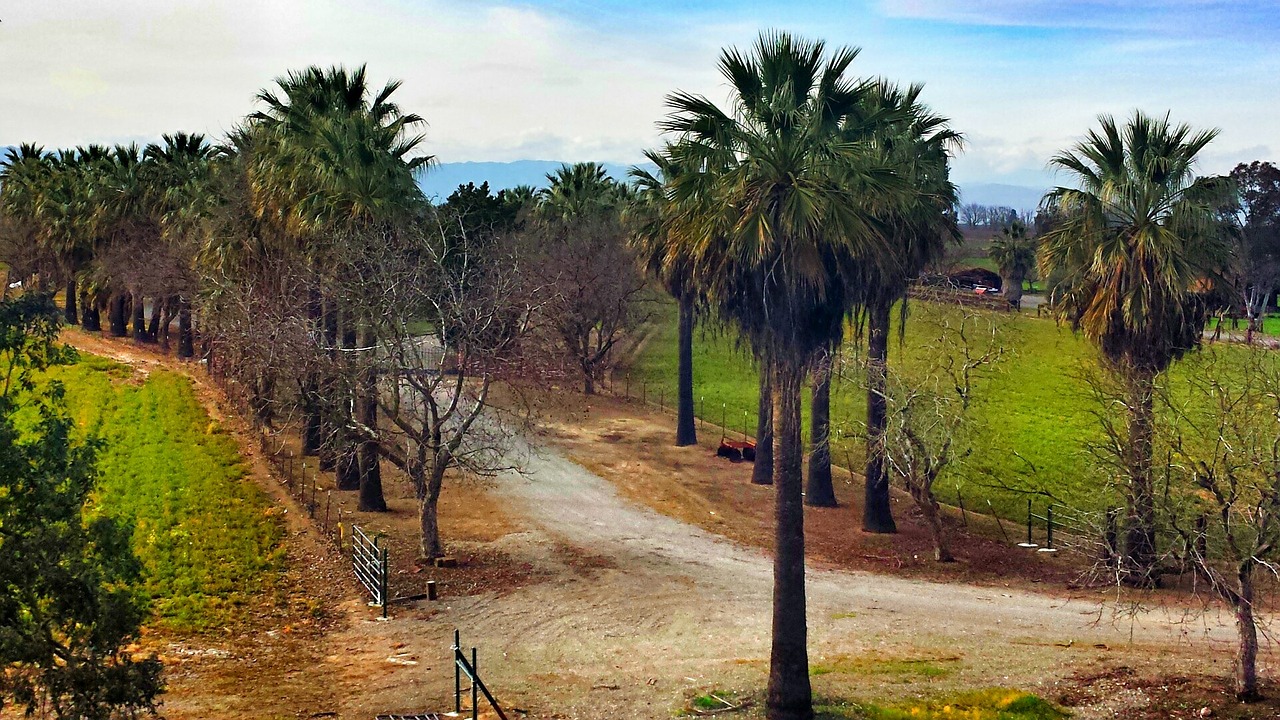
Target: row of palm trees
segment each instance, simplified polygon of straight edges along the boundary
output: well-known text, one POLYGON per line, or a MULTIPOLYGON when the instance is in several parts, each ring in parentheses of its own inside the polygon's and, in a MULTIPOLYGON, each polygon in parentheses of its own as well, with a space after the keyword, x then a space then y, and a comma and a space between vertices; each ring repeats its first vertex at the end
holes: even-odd
MULTIPOLYGON (((673 139, 647 155, 659 172, 635 171, 643 210, 638 213, 636 242, 643 264, 679 303, 679 402, 676 444, 694 443, 691 344, 695 318, 706 313, 734 327, 760 367, 761 399, 754 480, 776 486, 775 584, 768 706, 769 718, 810 718, 812 711, 806 652, 803 504, 834 505, 828 447, 830 360, 850 326, 865 335, 868 352, 864 531, 894 532, 885 459, 886 369, 892 310, 897 304, 906 320, 906 293, 912 281, 958 237, 948 165, 962 138, 920 101, 921 88, 853 77, 856 48, 834 48, 783 33, 765 33, 748 52, 725 50, 718 64, 732 91, 727 110, 702 97, 677 91, 668 98, 669 116, 659 125, 673 139), (806 377, 812 378, 813 416, 807 488, 802 474, 801 393, 806 377)), ((1129 388, 1127 483, 1129 515, 1124 553, 1128 582, 1147 585, 1157 577, 1152 472, 1152 383, 1172 362, 1197 344, 1205 323, 1205 295, 1229 259, 1218 212, 1231 201, 1227 184, 1194 176, 1193 159, 1214 136, 1139 113, 1122 130, 1110 117, 1075 148, 1056 157, 1052 163, 1079 186, 1056 189, 1045 198, 1045 209, 1057 222, 1042 239, 1038 260, 1041 277, 1052 278, 1051 307, 1100 346, 1107 365, 1129 388)), ((1020 236, 1005 238, 997 252, 1024 275, 1035 258, 1035 245, 1020 236)))

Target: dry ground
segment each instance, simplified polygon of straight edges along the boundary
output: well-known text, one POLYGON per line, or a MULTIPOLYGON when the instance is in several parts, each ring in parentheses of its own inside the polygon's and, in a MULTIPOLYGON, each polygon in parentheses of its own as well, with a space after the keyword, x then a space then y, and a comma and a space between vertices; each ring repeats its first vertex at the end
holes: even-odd
MULTIPOLYGON (((229 417, 259 482, 289 511, 289 571, 273 610, 224 636, 147 638, 172 660, 166 714, 175 718, 370 718, 376 713, 449 709, 453 701, 449 643, 459 627, 465 644, 479 646, 482 675, 506 706, 540 718, 662 718, 681 710, 692 695, 710 689, 757 700, 767 671, 771 562, 767 554, 769 490, 749 486, 746 467, 714 459, 708 448, 671 449, 668 416, 612 402, 571 396, 567 402, 547 402, 549 450, 523 449, 524 471, 486 484, 449 479, 440 508, 446 540, 461 562, 458 570, 418 570, 413 561, 414 502, 404 483, 389 474, 386 481, 392 513, 357 520, 389 535, 399 591, 406 595, 432 576, 443 583, 442 601, 395 605, 387 622, 365 605, 341 560, 270 474, 250 430, 229 417)), ((1007 549, 984 529, 956 546, 963 563, 942 569, 927 560, 927 542, 913 521, 896 538, 872 537, 856 532, 857 506, 809 512, 811 661, 818 696, 893 700, 979 686, 1016 686, 1077 706, 1078 717, 1176 717, 1211 703, 1220 717, 1237 710, 1210 679, 1230 672, 1230 630, 1217 615, 1183 623, 1177 610, 1113 622, 1104 592, 1067 588, 1077 567, 1070 557, 1047 560, 1007 549)), ((68 338, 83 348, 130 362, 182 367, 129 344, 68 332, 68 338)), ((191 375, 215 413, 220 395, 192 365, 191 375)), ((1273 717, 1276 709, 1255 707, 1236 717, 1273 717)), ((840 499, 857 495, 844 485, 840 499)), ((744 715, 760 717, 758 703, 744 715)))

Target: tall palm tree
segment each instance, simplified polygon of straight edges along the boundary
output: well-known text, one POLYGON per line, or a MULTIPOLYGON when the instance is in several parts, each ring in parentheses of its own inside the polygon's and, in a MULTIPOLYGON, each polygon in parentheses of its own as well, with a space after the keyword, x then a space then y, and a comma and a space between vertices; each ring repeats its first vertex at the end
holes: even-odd
POLYGON ((697 321, 698 293, 687 257, 675 252, 680 240, 671 235, 679 229, 673 226, 672 218, 678 214, 679 208, 670 204, 666 192, 667 182, 681 171, 675 155, 668 146, 664 151, 646 151, 646 157, 659 168, 658 176, 640 168, 633 169, 631 173, 637 184, 638 198, 633 216, 633 242, 641 263, 649 274, 659 279, 678 305, 678 404, 676 438, 677 447, 697 444, 693 380, 693 332, 697 321))
POLYGON ((1019 310, 1023 291, 1023 283, 1028 274, 1034 269, 1036 260, 1036 239, 1028 237, 1026 225, 1015 219, 991 242, 988 255, 996 264, 1003 279, 1003 295, 1014 310, 1019 310))
MULTIPOLYGON (((311 67, 277 79, 278 92, 263 90, 258 97, 266 109, 251 116, 255 152, 248 168, 257 215, 281 227, 281 236, 295 241, 295 252, 324 279, 320 270, 336 263, 346 272, 360 276, 364 267, 359 258, 336 257, 334 239, 346 233, 390 230, 413 217, 425 201, 416 183, 415 173, 429 165, 430 157, 412 155, 424 137, 413 132, 423 121, 418 115, 404 113, 390 98, 401 83, 390 81, 377 93, 371 92, 364 66, 355 69, 311 67)), ((376 443, 366 439, 358 448, 339 451, 344 486, 350 484, 353 457, 358 459, 361 510, 385 510, 376 443)), ((308 307, 317 325, 323 324, 328 353, 336 356, 338 311, 335 297, 324 298, 324 287, 318 287, 308 307)), ((368 396, 376 391, 376 379, 366 376, 359 384, 352 405, 361 409, 365 427, 376 427, 376 404, 368 396)), ((315 447, 321 418, 322 395, 318 380, 308 382, 309 409, 306 436, 315 447)))
POLYGON ((1228 261, 1228 248, 1215 217, 1230 188, 1222 178, 1198 178, 1194 171, 1196 156, 1216 137, 1216 130, 1196 131, 1187 125, 1137 112, 1122 127, 1106 114, 1077 146, 1054 157, 1050 164, 1076 181, 1078 187, 1057 187, 1044 198, 1044 207, 1058 216, 1060 223, 1042 237, 1038 258, 1041 277, 1061 276, 1050 292, 1050 307, 1100 347, 1107 368, 1123 383, 1127 397, 1127 439, 1122 460, 1126 471, 1128 508, 1124 555, 1127 582, 1144 585, 1156 584, 1157 549, 1153 489, 1153 397, 1156 380, 1172 363, 1199 345, 1207 316, 1202 292, 1228 261))
POLYGON ((680 221, 684 248, 698 283, 737 326, 773 378, 775 445, 776 536, 773 635, 767 705, 770 719, 811 718, 812 710, 806 644, 802 478, 801 387, 812 358, 831 344, 829 317, 843 317, 855 300, 848 281, 860 276, 865 260, 880 253, 881 244, 863 197, 867 190, 883 188, 890 179, 871 169, 877 165, 864 144, 846 139, 840 126, 855 113, 866 88, 846 75, 859 51, 845 47, 828 54, 824 43, 805 40, 783 33, 762 33, 749 54, 731 48, 722 53, 719 65, 733 92, 732 110, 726 112, 704 97, 678 92, 667 98, 672 113, 660 127, 677 135, 677 143, 699 169, 675 183, 672 194, 676 200, 701 196, 715 202, 690 202, 680 221))

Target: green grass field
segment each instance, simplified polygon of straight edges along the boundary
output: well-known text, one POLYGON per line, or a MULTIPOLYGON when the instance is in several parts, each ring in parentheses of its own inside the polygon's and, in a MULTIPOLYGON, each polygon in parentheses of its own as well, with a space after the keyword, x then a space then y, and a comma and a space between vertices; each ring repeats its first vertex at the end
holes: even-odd
MULTIPOLYGON (((936 492, 944 502, 955 503, 960 492, 970 510, 987 511, 989 506, 1008 518, 1025 518, 1028 493, 1049 492, 1059 503, 1094 512, 1121 501, 1104 471, 1100 471, 1086 445, 1101 438, 1097 401, 1092 396, 1085 376, 1098 370, 1098 354, 1092 345, 1066 327, 1030 314, 985 313, 997 326, 1006 356, 990 375, 977 383, 966 432, 958 442, 971 452, 943 473, 936 492)), ((728 333, 704 330, 695 337, 695 400, 705 421, 719 425, 722 415, 736 438, 745 427, 754 434, 758 379, 753 366, 728 333)), ((960 309, 919 302, 912 304, 905 338, 899 343, 896 328, 890 348, 890 367, 911 384, 935 367, 931 346, 942 320, 959 321, 960 309)), ((864 461, 864 442, 859 436, 865 416, 865 389, 857 362, 846 362, 847 376, 835 383, 832 402, 833 452, 835 463, 860 470, 864 461)), ((674 401, 677 370, 674 312, 666 311, 671 317, 661 315, 631 372, 631 395, 639 395, 643 386, 651 402, 662 397, 668 406, 674 401)), ((1175 365, 1167 380, 1175 395, 1213 354, 1198 353, 1175 365)), ((856 343, 846 343, 845 359, 856 359, 856 343)), ((1237 348, 1212 350, 1230 359, 1237 348)), ((1039 513, 1048 499, 1035 495, 1039 513)))
POLYGON ((187 378, 168 371, 152 371, 143 381, 125 366, 84 354, 76 364, 51 369, 48 375, 64 384, 69 410, 81 428, 104 441, 98 458, 101 474, 95 502, 99 511, 133 523, 135 550, 145 565, 146 585, 159 626, 181 631, 203 631, 233 623, 241 607, 269 590, 282 561, 282 527, 265 495, 246 477, 235 441, 211 421, 199 403, 187 378))
MULTIPOLYGON (((1273 315, 1264 317, 1261 331, 1263 335, 1276 336, 1280 336, 1280 316, 1273 315)), ((1246 323, 1242 320, 1237 323, 1234 327, 1231 321, 1225 321, 1223 328, 1224 332, 1230 332, 1241 334, 1246 333, 1246 323)), ((1208 327, 1211 329, 1216 328, 1218 324, 1217 318, 1211 318, 1208 327)))

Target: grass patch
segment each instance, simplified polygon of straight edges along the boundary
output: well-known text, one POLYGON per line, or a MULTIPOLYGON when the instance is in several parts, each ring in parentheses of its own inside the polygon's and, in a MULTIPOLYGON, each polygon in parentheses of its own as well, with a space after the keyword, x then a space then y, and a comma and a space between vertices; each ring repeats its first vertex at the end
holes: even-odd
POLYGON ((935 699, 888 706, 846 703, 815 706, 818 717, 829 720, 844 718, 864 720, 1060 720, 1069 716, 1041 698, 1016 690, 996 688, 959 693, 935 699))
MULTIPOLYGON (((986 512, 989 507, 1007 518, 1025 520, 1027 492, 1049 492, 1061 503, 1093 512, 1121 503, 1107 473, 1100 471, 1085 447, 1101 438, 1096 402, 1084 377, 1099 370, 1099 354, 1093 345, 1064 326, 1030 313, 988 313, 998 328, 1008 354, 991 376, 978 382, 966 432, 956 443, 969 453, 944 471, 935 488, 941 501, 955 504, 961 492, 969 509, 986 512)), ((730 331, 705 330, 694 335, 695 402, 699 416, 711 424, 725 423, 732 438, 754 433, 758 382, 753 363, 739 347, 730 331)), ((865 417, 865 392, 854 343, 846 343, 845 376, 835 381, 832 395, 833 457, 836 463, 859 471, 865 462, 861 425, 865 417)), ((677 348, 675 309, 670 303, 659 308, 652 334, 630 372, 631 395, 639 397, 643 389, 650 400, 676 398, 677 348)), ((903 340, 897 341, 897 311, 890 349, 890 367, 907 379, 924 376, 937 362, 931 353, 940 319, 959 320, 961 311, 955 307, 915 301, 903 340)), ((1174 365, 1166 380, 1173 391, 1185 393, 1186 379, 1205 368, 1214 356, 1227 361, 1244 356, 1244 348, 1219 344, 1211 351, 1192 354, 1174 365)), ((704 442, 715 439, 715 429, 707 426, 702 432, 704 442)), ((1046 500, 1036 499, 1037 509, 1042 512, 1046 500)), ((623 385, 620 378, 614 388, 621 394, 623 385)))
POLYGON ((245 476, 245 470, 236 444, 203 410, 188 379, 179 374, 156 370, 144 379, 133 375, 127 366, 84 354, 76 364, 51 369, 47 375, 65 386, 69 412, 85 433, 102 439, 99 461, 101 475, 95 499, 98 511, 130 522, 134 527, 134 547, 145 568, 146 586, 158 624, 173 630, 200 631, 232 624, 244 606, 271 589, 272 578, 283 562, 282 527, 265 495, 245 476))
POLYGON ((875 675, 900 677, 904 680, 923 678, 927 679, 943 677, 953 672, 959 666, 960 657, 926 658, 887 658, 876 656, 853 656, 841 655, 824 662, 815 662, 810 664, 810 676, 818 676, 835 673, 840 674, 875 675))

